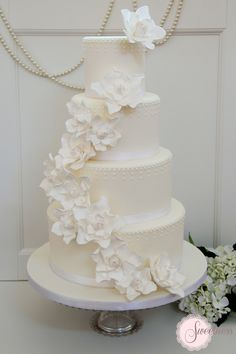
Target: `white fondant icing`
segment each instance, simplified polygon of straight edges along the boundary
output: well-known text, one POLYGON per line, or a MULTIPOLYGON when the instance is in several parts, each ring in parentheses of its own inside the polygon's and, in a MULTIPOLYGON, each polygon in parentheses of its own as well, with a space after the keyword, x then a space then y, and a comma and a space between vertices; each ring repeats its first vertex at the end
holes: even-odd
MULTIPOLYGON (((85 93, 91 97, 96 97, 93 90, 91 90, 91 83, 101 81, 106 74, 110 72, 115 68, 126 74, 144 74, 145 68, 144 70, 145 62, 144 49, 141 44, 136 43, 134 44, 129 43, 125 36, 112 36, 96 37, 92 36, 90 37, 84 37, 83 43, 85 62, 84 69, 85 67, 85 93)), ((145 84, 143 84, 143 88, 145 89, 145 84)))
POLYGON ((165 215, 170 211, 170 207, 166 208, 165 208, 157 210, 150 212, 145 212, 137 214, 127 215, 122 217, 122 221, 126 224, 124 225, 132 225, 141 222, 143 222, 151 220, 155 220, 165 215))
MULTIPOLYGON (((74 96, 69 107, 73 114, 76 103, 82 102, 97 115, 101 116, 104 121, 119 118, 118 134, 111 141, 111 150, 103 152, 104 129, 99 131, 91 131, 89 136, 83 135, 87 143, 93 142, 97 153, 92 160, 75 162, 76 166, 71 172, 75 178, 87 177, 91 178, 91 187, 89 193, 91 203, 95 203, 104 196, 108 199, 112 214, 117 214, 124 219, 125 225, 120 229, 112 230, 113 240, 119 238, 131 252, 135 252, 136 256, 147 258, 161 254, 166 253, 173 267, 178 267, 181 261, 183 241, 184 209, 182 205, 171 197, 171 168, 172 154, 166 149, 159 147, 158 137, 159 99, 157 95, 146 93, 136 108, 124 107, 118 112, 109 116, 106 102, 102 99, 96 99, 90 89, 92 82, 100 82, 104 76, 115 68, 124 74, 135 75, 144 75, 144 51, 142 45, 129 43, 125 37, 85 37, 84 41, 85 61, 85 82, 86 90, 84 94, 74 96), (122 137, 115 147, 113 143, 120 132, 122 137)), ((63 236, 60 230, 57 235, 52 232, 53 216, 53 211, 59 204, 53 203, 48 210, 50 234, 50 264, 54 272, 68 281, 97 287, 95 265, 91 255, 100 246, 94 241, 79 245, 74 238, 68 245, 63 240, 63 236)), ((133 288, 126 291, 145 293, 149 277, 145 280, 144 274, 137 273, 137 278, 133 288), (143 289, 138 289, 141 281, 143 289)), ((66 160, 70 151, 66 151, 67 145, 59 152, 66 160)), ((73 130, 76 122, 70 120, 67 124, 67 129, 73 130)), ((95 221, 101 226, 98 217, 95 221)), ((86 237, 86 224, 83 230, 86 237)), ((94 232, 90 224, 90 233, 94 232)), ((78 227, 76 231, 78 237, 78 227)))
POLYGON ((85 276, 81 276, 77 274, 65 271, 61 267, 57 265, 52 262, 50 262, 50 266, 53 272, 64 279, 70 282, 81 284, 86 285, 84 286, 99 287, 112 288, 112 285, 107 281, 102 282, 98 283, 95 278, 90 278, 85 276))
MULTIPOLYGON (((150 93, 145 93, 141 104, 140 104, 134 109, 127 107, 118 112, 114 115, 118 120, 115 128, 120 132, 121 136, 116 146, 105 152, 97 152, 96 156, 92 159, 97 160, 129 160, 149 157, 156 153, 159 148, 159 115, 160 99, 156 94, 150 93)), ((92 110, 94 114, 98 114, 105 119, 110 119, 104 99, 86 97, 84 93, 75 95, 71 101, 79 106, 83 101, 86 106, 92 110)))
MULTIPOLYGON (((183 232, 184 216, 185 212, 183 206, 177 201, 173 199, 171 205, 171 211, 166 215, 156 220, 148 221, 132 225, 125 226, 115 235, 126 242, 131 251, 133 251, 143 257, 155 256, 161 253, 167 253, 168 256, 173 266, 179 267, 181 261, 183 242, 183 232)), ((93 243, 82 245, 78 245, 74 240, 67 246, 61 238, 50 232, 50 263, 53 264, 54 271, 70 281, 78 282, 81 284, 95 286, 95 265, 91 258, 91 254, 97 249, 97 245, 93 243)), ((51 213, 49 208, 49 220, 51 213)))
POLYGON ((109 200, 109 204, 113 214, 117 214, 121 216, 138 214, 143 213, 148 213, 161 210, 170 206, 171 194, 171 166, 172 154, 166 149, 160 148, 159 152, 150 158, 127 161, 88 161, 84 167, 78 172, 73 173, 79 177, 84 176, 88 176, 91 181, 90 193, 92 201, 97 201, 104 195, 109 200))

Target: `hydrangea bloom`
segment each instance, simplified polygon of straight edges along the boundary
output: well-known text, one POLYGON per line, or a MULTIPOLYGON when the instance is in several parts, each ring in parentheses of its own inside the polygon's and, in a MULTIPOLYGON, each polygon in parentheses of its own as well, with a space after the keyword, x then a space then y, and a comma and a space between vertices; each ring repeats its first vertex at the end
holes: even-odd
POLYGON ((236 283, 236 251, 230 246, 218 246, 217 248, 211 251, 217 255, 214 257, 207 257, 208 266, 207 271, 207 280, 194 292, 180 301, 179 308, 184 312, 198 314, 205 316, 209 322, 217 322, 220 320, 230 312, 229 303, 227 295, 231 293, 231 289, 236 283))

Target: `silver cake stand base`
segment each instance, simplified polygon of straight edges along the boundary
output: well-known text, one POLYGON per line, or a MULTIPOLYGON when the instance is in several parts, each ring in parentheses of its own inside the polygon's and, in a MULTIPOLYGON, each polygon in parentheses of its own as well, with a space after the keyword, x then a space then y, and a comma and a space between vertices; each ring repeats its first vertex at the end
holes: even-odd
MULTIPOLYGON (((31 284, 36 290, 49 299, 61 304, 76 308, 88 310, 99 311, 91 320, 91 327, 98 332, 104 334, 112 336, 118 336, 130 334, 135 332, 142 326, 142 322, 135 312, 135 310, 143 310, 157 307, 179 300, 179 296, 171 294, 161 289, 155 292, 145 296, 141 296, 133 301, 129 301, 114 289, 90 287, 70 282, 60 277, 53 272, 49 264, 49 244, 47 243, 31 254, 27 266, 28 277, 31 284)), ((180 270, 186 277, 184 288, 185 296, 189 295, 203 283, 206 277, 207 262, 205 256, 195 246, 185 241, 184 242, 182 262, 180 270)))
POLYGON ((142 327, 143 322, 137 314, 133 311, 102 311, 95 314, 92 318, 90 323, 91 328, 97 332, 105 335, 114 336, 122 336, 134 333, 142 327))

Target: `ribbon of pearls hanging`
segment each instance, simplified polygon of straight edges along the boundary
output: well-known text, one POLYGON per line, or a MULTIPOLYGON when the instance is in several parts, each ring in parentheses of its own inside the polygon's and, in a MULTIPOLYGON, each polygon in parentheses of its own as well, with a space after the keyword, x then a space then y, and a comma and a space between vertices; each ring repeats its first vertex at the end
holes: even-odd
MULTIPOLYGON (((77 64, 58 73, 50 73, 39 64, 32 56, 24 46, 18 38, 6 17, 3 11, 0 6, 0 17, 2 21, 9 33, 15 43, 19 48, 31 64, 32 65, 27 64, 15 54, 9 46, 6 41, 0 33, 0 42, 4 48, 13 60, 24 69, 34 75, 45 78, 49 79, 62 86, 72 89, 83 91, 84 87, 76 85, 71 84, 61 80, 61 78, 71 73, 82 66, 85 58, 81 58, 77 64)), ((160 46, 167 42, 171 37, 175 31, 179 21, 180 16, 182 11, 184 0, 179 0, 177 4, 176 12, 174 17, 173 22, 169 29, 167 29, 167 33, 164 39, 155 44, 156 46, 160 46)), ((116 0, 110 0, 108 7, 101 25, 96 34, 98 36, 102 36, 105 30, 113 9, 116 0)), ((175 0, 170 0, 167 7, 165 12, 160 21, 160 26, 163 27, 167 20, 175 3, 175 0)), ((138 7, 138 0, 132 0, 132 6, 134 11, 136 11, 138 7)))

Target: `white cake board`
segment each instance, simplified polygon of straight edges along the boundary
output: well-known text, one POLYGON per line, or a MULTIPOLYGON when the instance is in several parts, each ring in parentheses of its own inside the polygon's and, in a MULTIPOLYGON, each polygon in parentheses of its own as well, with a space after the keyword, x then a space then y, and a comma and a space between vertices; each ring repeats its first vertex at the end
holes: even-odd
MULTIPOLYGON (((49 264, 49 243, 47 243, 34 252, 29 259, 27 266, 28 277, 30 282, 35 289, 44 296, 51 300, 71 307, 90 310, 103 311, 95 316, 91 324, 92 328, 100 333, 112 336, 119 336, 133 333, 141 327, 142 321, 132 312, 123 312, 126 311, 147 309, 161 306, 178 300, 179 296, 171 294, 164 290, 160 290, 145 296, 141 296, 133 301, 129 301, 114 289, 91 287, 81 285, 67 281, 54 273, 49 264)), ((184 240, 182 264, 180 270, 187 278, 183 287, 186 296, 198 288, 204 281, 206 277, 207 263, 206 258, 199 249, 184 240)))
MULTIPOLYGON (((124 296, 120 294, 114 289, 90 287, 70 282, 65 280, 54 273, 49 264, 49 242, 35 251, 30 257, 27 265, 27 269, 29 280, 33 287, 41 294, 49 299, 62 304, 77 308, 102 311, 121 311, 136 310, 152 308, 167 304, 178 300, 179 296, 171 294, 163 290, 158 291, 145 296, 141 296, 133 301, 128 301, 124 296)), ((186 296, 198 288, 204 281, 206 277, 207 262, 205 257, 199 249, 188 242, 184 241, 182 265, 180 271, 187 277, 184 286, 184 292, 186 296)))

